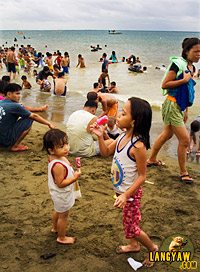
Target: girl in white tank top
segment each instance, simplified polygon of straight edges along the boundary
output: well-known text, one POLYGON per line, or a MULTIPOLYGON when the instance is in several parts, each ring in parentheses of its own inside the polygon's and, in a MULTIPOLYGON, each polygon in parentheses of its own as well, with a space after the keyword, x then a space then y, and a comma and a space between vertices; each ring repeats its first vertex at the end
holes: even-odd
POLYGON ((47 151, 49 155, 48 176, 48 182, 49 190, 52 200, 54 204, 53 225, 52 232, 58 232, 57 242, 64 244, 73 244, 75 239, 72 237, 66 237, 66 223, 70 208, 74 205, 75 200, 74 187, 74 183, 79 177, 81 173, 80 168, 74 172, 69 161, 67 160, 66 156, 68 155, 69 149, 68 139, 66 133, 58 129, 52 129, 45 134, 43 138, 44 143, 44 147, 47 151))
MULTIPOLYGON (((140 210, 140 206, 142 191, 141 185, 142 185, 146 178, 146 151, 149 147, 149 133, 151 125, 152 113, 151 108, 148 102, 139 98, 132 97, 127 101, 117 119, 116 125, 121 129, 127 130, 107 147, 103 138, 103 131, 101 127, 96 124, 93 125, 93 131, 98 137, 99 145, 101 153, 104 157, 109 155, 115 152, 112 165, 111 175, 113 186, 117 196, 114 206, 123 209, 123 223, 127 240, 130 239, 130 243, 125 246, 119 246, 116 253, 135 252, 140 250, 140 246, 139 242, 145 246, 148 250, 154 254, 158 249, 157 245, 153 244, 147 234, 139 228, 139 223, 141 219, 140 210)), ((149 260, 149 253, 143 263, 146 266, 153 266, 154 263, 149 260)))

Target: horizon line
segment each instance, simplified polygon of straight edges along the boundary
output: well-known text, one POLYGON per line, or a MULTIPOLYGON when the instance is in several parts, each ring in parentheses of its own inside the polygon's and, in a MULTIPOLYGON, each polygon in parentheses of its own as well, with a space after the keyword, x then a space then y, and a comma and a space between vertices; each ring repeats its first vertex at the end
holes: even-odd
MULTIPOLYGON (((114 30, 112 29, 0 29, 0 31, 32 31, 105 31, 114 30)), ((195 30, 159 30, 137 29, 117 29, 117 31, 149 31, 166 32, 193 32, 200 33, 199 31, 195 30)))

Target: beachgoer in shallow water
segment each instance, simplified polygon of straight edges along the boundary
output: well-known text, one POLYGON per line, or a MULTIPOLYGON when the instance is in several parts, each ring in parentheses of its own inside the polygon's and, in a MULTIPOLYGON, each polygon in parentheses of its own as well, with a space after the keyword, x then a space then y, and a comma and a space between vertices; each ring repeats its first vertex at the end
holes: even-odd
POLYGON ((85 62, 84 59, 81 54, 79 54, 78 57, 78 64, 76 65, 76 69, 78 67, 83 68, 87 67, 85 66, 85 62))
POLYGON ((108 88, 108 92, 111 93, 119 93, 119 92, 116 86, 116 82, 114 81, 110 83, 110 87, 108 88))
MULTIPOLYGON (((123 223, 126 236, 126 239, 130 239, 130 244, 123 246, 119 246, 116 251, 119 253, 136 252, 140 250, 140 243, 146 247, 148 251, 154 253, 158 250, 158 246, 153 243, 145 232, 140 229, 139 224, 141 220, 140 207, 142 193, 142 189, 141 185, 145 182, 146 176, 146 150, 150 147, 149 134, 151 125, 152 115, 151 107, 147 101, 133 97, 127 101, 117 119, 117 125, 122 129, 126 130, 115 140, 111 144, 107 146, 103 137, 103 129, 95 123, 91 128, 94 133, 98 136, 99 145, 102 156, 106 157, 114 153, 113 161, 111 171, 112 183, 117 197, 114 206, 123 209, 123 223)), ((153 266, 154 263, 149 260, 149 252, 147 258, 142 262, 145 266, 149 267, 153 266)))
POLYGON ((67 91, 67 85, 66 87, 67 81, 64 77, 64 73, 63 72, 59 72, 58 77, 54 80, 55 84, 54 89, 54 94, 56 95, 65 96, 67 91))
MULTIPOLYGON (((106 82, 106 79, 108 79, 108 85, 110 88, 110 78, 108 73, 106 72, 102 72, 100 75, 98 80, 99 84, 99 88, 101 89, 105 89, 107 88, 106 84, 107 86, 106 82)), ((108 92, 107 89, 106 92, 108 92)))
POLYGON ((8 72, 10 73, 9 77, 10 75, 10 79, 11 77, 11 72, 13 72, 13 79, 15 79, 16 75, 15 60, 16 59, 15 54, 15 49, 16 48, 12 47, 8 50, 6 58, 8 67, 8 72))
POLYGON ((49 190, 52 200, 54 204, 53 223, 53 227, 51 231, 58 234, 56 242, 63 244, 73 244, 76 238, 66 236, 66 228, 68 215, 70 210, 73 206, 75 202, 74 183, 77 181, 81 174, 81 171, 78 167, 75 173, 67 157, 70 147, 68 143, 68 138, 65 132, 58 129, 54 129, 49 131, 44 135, 43 139, 44 147, 49 154, 48 163, 48 184, 49 190))
POLYGON ((35 68, 33 71, 33 75, 36 76, 38 75, 37 70, 35 68))
POLYGON ((100 102, 102 106, 102 112, 100 116, 98 117, 101 117, 105 115, 109 116, 113 116, 117 118, 118 108, 118 102, 116 98, 112 94, 106 93, 97 92, 99 93, 91 92, 89 92, 87 95, 87 99, 90 100, 95 101, 96 103, 100 102))
POLYGON ((57 78, 60 71, 58 66, 59 65, 55 64, 53 66, 54 71, 53 69, 53 74, 54 78, 57 78))
POLYGON ((157 159, 158 152, 166 142, 175 134, 179 142, 178 145, 178 159, 180 171, 179 181, 190 184, 193 183, 193 179, 189 175, 186 166, 186 152, 190 142, 189 139, 189 135, 187 130, 185 124, 188 118, 188 107, 182 112, 180 107, 177 103, 176 97, 178 88, 183 85, 188 86, 190 80, 194 73, 194 69, 193 62, 197 63, 200 58, 200 40, 197 38, 187 38, 183 40, 182 47, 182 58, 172 58, 172 63, 168 69, 162 83, 163 92, 168 94, 168 95, 162 106, 162 113, 164 124, 164 128, 163 132, 159 135, 155 142, 150 156, 147 161, 147 166, 162 166, 165 164, 157 159), (181 75, 184 77, 181 79, 177 79, 181 75), (186 72, 188 69, 189 73, 186 72))
POLYGON ((93 85, 93 89, 90 91, 95 92, 97 93, 99 90, 99 83, 97 82, 96 81, 93 85))
POLYGON ((63 57, 62 58, 61 52, 57 52, 57 59, 56 57, 54 63, 58 65, 59 71, 61 68, 61 61, 63 57))
POLYGON ((103 53, 102 58, 103 58, 102 69, 102 73, 108 73, 108 60, 106 59, 107 55, 106 53, 103 53))
POLYGON ((115 51, 112 51, 112 53, 109 59, 111 62, 112 63, 117 63, 118 61, 115 51))
POLYGON ((69 56, 67 51, 66 53, 65 51, 64 56, 61 61, 61 65, 63 69, 63 73, 69 74, 69 69, 68 71, 69 63, 69 56))
POLYGON ((53 72, 53 65, 52 54, 51 53, 47 53, 47 57, 45 62, 51 72, 53 72))
POLYGON ((21 77, 22 81, 22 89, 24 87, 26 89, 31 89, 32 86, 29 81, 28 81, 26 76, 24 75, 21 77))
MULTIPOLYGON (((40 88, 41 90, 45 88, 45 86, 49 88, 48 84, 49 85, 48 83, 47 85, 47 81, 45 84, 44 80, 47 80, 48 76, 52 76, 53 78, 53 74, 50 72, 48 67, 46 66, 44 66, 43 70, 40 71, 36 78, 36 81, 39 86, 40 84, 40 88)), ((49 91, 51 89, 51 85, 50 87, 49 91)))

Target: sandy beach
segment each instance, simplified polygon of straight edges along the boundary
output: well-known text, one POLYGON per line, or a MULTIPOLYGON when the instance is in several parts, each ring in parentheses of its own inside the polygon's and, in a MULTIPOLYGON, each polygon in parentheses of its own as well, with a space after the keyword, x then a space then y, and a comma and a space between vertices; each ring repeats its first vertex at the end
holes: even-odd
MULTIPOLYGON (((142 245, 140 252, 120 255, 115 253, 116 246, 126 243, 122 222, 121 210, 113 207, 114 202, 112 184, 110 180, 110 171, 112 156, 105 158, 100 157, 82 159, 82 174, 79 180, 82 196, 71 210, 68 223, 67 234, 76 238, 75 245, 61 245, 56 243, 56 234, 51 233, 53 205, 49 195, 47 181, 47 154, 42 149, 42 137, 48 128, 42 125, 34 123, 32 130, 22 143, 29 146, 29 151, 15 153, 5 149, 0 149, 0 164, 1 168, 0 191, 1 218, 0 223, 1 235, 0 254, 1 258, 0 271, 19 272, 23 271, 30 272, 50 271, 81 272, 85 271, 92 272, 129 272, 134 271, 127 262, 127 258, 131 257, 138 261, 143 261, 146 255, 146 250, 142 245), (41 254, 56 253, 55 257, 46 260, 40 259, 41 254)), ((188 162, 189 172, 195 180, 194 185, 181 184, 178 178, 178 161, 161 153, 158 159, 165 160, 166 166, 161 168, 151 167, 147 169, 147 180, 152 183, 144 183, 141 209, 142 219, 140 226, 156 244, 160 245, 165 238, 174 233, 181 233, 188 236, 194 244, 195 250, 194 258, 200 265, 200 243, 199 239, 200 199, 199 167, 188 162)), ((175 271, 172 267, 164 263, 156 263, 152 269, 143 267, 139 271, 175 271)), ((70 163, 74 166, 75 160, 74 156, 69 156, 70 163)), ((65 129, 64 125, 58 125, 57 128, 65 129)))

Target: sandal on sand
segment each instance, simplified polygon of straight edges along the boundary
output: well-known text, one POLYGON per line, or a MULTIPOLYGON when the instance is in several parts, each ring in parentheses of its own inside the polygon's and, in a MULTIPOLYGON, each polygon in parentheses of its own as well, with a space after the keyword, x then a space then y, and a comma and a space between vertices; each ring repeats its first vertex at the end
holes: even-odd
POLYGON ((187 175, 178 176, 178 177, 180 181, 185 183, 187 184, 191 184, 195 181, 194 180, 188 179, 184 179, 184 177, 189 177, 190 178, 189 174, 185 174, 187 175))
POLYGON ((27 146, 21 145, 20 147, 14 150, 9 150, 13 152, 26 151, 29 149, 27 146))
POLYGON ((146 162, 148 163, 146 163, 147 167, 156 166, 165 166, 165 163, 159 160, 157 162, 151 163, 146 162))

